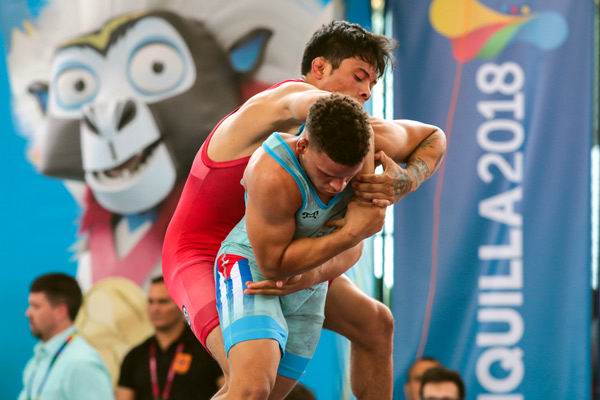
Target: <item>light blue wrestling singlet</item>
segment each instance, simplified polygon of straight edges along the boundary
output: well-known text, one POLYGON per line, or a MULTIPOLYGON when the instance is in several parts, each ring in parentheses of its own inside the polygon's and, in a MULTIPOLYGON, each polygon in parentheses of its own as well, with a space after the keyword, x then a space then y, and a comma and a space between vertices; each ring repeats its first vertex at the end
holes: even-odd
MULTIPOLYGON (((324 319, 324 308, 328 284, 324 282, 309 288, 282 297, 255 295, 244 295, 247 281, 259 281, 265 279, 258 268, 246 231, 245 217, 234 228, 223 242, 215 264, 215 278, 217 305, 226 353, 236 344, 244 341, 258 339, 272 339, 277 341, 283 354, 278 372, 282 376, 297 380, 301 377, 317 346, 324 319)), ((342 216, 353 193, 350 186, 330 200, 328 204, 323 204, 292 150, 278 133, 273 133, 262 145, 264 151, 276 160, 294 179, 302 195, 302 205, 296 214, 296 230, 294 238, 322 236, 332 231, 323 225, 331 219, 342 216)))

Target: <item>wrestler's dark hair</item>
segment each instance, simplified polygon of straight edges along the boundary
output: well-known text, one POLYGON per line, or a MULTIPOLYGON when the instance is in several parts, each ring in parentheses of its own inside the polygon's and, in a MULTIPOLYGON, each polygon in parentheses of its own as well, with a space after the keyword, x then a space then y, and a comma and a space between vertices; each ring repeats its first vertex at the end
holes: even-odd
POLYGON ((458 390, 459 394, 459 399, 464 400, 465 396, 465 388, 464 383, 459 373, 458 372, 439 366, 441 367, 434 367, 427 370, 423 375, 421 379, 420 398, 423 398, 424 388, 427 383, 436 383, 451 382, 455 384, 458 390))
POLYGON ((309 146, 314 145, 316 149, 323 152, 334 162, 348 166, 355 166, 363 160, 369 150, 371 131, 368 116, 359 103, 347 96, 332 94, 319 99, 310 107, 306 122, 306 128, 308 132, 309 146))
POLYGON ((33 281, 30 287, 30 293, 44 293, 51 305, 56 306, 60 304, 66 304, 70 321, 74 321, 82 303, 82 292, 79 285, 75 279, 67 274, 59 273, 51 273, 40 276, 33 281))
POLYGON ((388 63, 393 59, 392 52, 396 46, 395 41, 387 37, 369 32, 359 25, 345 21, 332 21, 317 30, 306 44, 302 60, 301 69, 302 75, 306 75, 311 69, 312 61, 318 57, 323 57, 332 64, 333 69, 337 69, 344 59, 358 57, 374 67, 378 77, 382 76, 388 63))
POLYGON ((157 276, 156 276, 151 279, 151 284, 164 284, 164 280, 163 276, 159 276, 161 275, 157 276))

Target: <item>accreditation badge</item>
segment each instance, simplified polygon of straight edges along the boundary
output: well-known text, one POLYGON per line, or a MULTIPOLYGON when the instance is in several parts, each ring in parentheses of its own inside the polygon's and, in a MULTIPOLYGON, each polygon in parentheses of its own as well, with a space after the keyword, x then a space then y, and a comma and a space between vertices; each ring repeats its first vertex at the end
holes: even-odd
POLYGON ((175 358, 173 362, 174 372, 178 374, 186 374, 190 368, 192 359, 192 355, 187 353, 178 353, 175 358))

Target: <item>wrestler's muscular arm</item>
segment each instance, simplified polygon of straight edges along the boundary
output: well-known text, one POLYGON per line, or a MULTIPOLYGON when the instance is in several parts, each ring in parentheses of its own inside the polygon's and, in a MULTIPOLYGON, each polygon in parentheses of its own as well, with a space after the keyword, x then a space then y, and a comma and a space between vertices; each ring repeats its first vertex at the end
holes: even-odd
POLYGON ((269 156, 259 149, 253 156, 249 164, 244 177, 247 192, 246 215, 246 224, 248 235, 258 264, 264 276, 269 279, 279 279, 302 273, 320 265, 346 250, 359 244, 361 240, 372 235, 381 229, 386 211, 378 207, 366 206, 353 202, 348 205, 344 226, 328 235, 316 238, 306 238, 292 239, 296 228, 295 214, 301 206, 301 195, 292 177, 269 156))
POLYGON ((319 90, 309 84, 301 82, 289 82, 257 94, 245 102, 239 109, 228 116, 217 128, 208 148, 208 154, 214 161, 227 161, 251 155, 262 142, 274 131, 287 132, 299 126, 305 120, 311 105, 321 97, 331 94, 328 92, 319 90))
POLYGON ((363 199, 372 201, 376 204, 384 200, 396 203, 408 193, 416 190, 422 182, 430 178, 438 168, 446 152, 446 140, 444 132, 438 127, 416 121, 406 120, 400 120, 388 121, 371 118, 371 124, 375 133, 375 143, 376 159, 385 167, 382 175, 363 174, 355 178, 355 188, 357 195, 363 199), (407 163, 406 168, 401 167, 398 163, 407 163))
POLYGON ((357 245, 339 254, 318 267, 304 273, 296 275, 287 279, 255 281, 249 281, 244 292, 247 294, 254 294, 282 296, 304 289, 319 283, 329 281, 339 276, 348 270, 352 266, 356 264, 360 258, 363 246, 363 241, 357 245))

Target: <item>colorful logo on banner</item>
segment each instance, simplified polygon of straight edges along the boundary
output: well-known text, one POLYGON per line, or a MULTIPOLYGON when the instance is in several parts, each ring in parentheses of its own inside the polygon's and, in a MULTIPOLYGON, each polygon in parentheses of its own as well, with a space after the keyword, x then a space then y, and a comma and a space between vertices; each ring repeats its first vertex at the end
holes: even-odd
POLYGON ((485 60, 494 58, 504 50, 508 45, 514 41, 531 44, 543 50, 555 49, 563 43, 568 34, 568 27, 564 18, 556 12, 547 12, 533 13, 528 6, 505 6, 503 11, 497 11, 476 0, 434 0, 430 9, 430 21, 435 30, 450 40, 452 44, 452 52, 455 59, 462 64, 476 59, 485 60))

